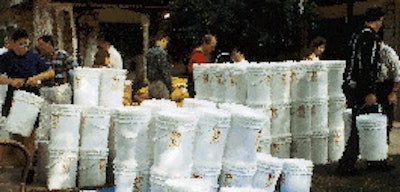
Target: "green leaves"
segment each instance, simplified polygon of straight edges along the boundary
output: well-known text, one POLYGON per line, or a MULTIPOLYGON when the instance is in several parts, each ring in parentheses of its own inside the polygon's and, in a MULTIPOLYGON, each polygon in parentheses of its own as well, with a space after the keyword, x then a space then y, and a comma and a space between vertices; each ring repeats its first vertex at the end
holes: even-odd
POLYGON ((183 59, 187 58, 193 48, 200 43, 198 42, 204 34, 209 33, 216 35, 218 39, 218 43, 216 52, 230 52, 233 46, 241 46, 245 54, 247 59, 255 61, 275 60, 280 57, 287 56, 293 57, 285 59, 294 59, 299 58, 298 54, 304 46, 304 39, 307 31, 316 26, 315 24, 318 18, 318 12, 314 3, 306 1, 299 6, 300 0, 213 0, 176 0, 171 7, 172 11, 169 28, 170 35, 172 39, 169 53, 174 55, 177 58, 183 59))

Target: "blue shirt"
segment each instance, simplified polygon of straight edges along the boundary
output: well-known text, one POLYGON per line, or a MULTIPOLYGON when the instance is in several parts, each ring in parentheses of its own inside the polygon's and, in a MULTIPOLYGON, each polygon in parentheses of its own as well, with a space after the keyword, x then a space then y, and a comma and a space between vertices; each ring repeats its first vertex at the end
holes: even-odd
POLYGON ((21 56, 17 55, 12 51, 10 51, 0 56, 0 73, 6 73, 9 78, 23 78, 28 79, 28 78, 43 72, 49 69, 50 65, 47 64, 41 60, 41 56, 38 54, 31 51, 28 51, 25 55, 21 56))

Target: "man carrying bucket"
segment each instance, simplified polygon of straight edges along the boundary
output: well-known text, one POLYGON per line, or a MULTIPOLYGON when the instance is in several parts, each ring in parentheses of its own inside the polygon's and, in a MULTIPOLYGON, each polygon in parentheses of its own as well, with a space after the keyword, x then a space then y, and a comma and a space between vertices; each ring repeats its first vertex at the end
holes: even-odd
MULTIPOLYGON (((29 36, 26 30, 22 29, 16 29, 8 41, 9 45, 9 51, 6 53, 0 56, 0 73, 6 73, 7 76, 0 76, 0 84, 8 84, 8 89, 6 99, 2 111, 2 116, 8 116, 12 103, 13 94, 15 90, 22 90, 39 95, 39 90, 38 86, 42 80, 49 79, 54 77, 54 70, 50 66, 45 64, 41 59, 39 54, 35 53, 29 49, 30 42, 29 40, 29 36)), ((13 135, 12 138, 23 142, 28 148, 33 147, 33 139, 27 139, 18 135, 13 135)), ((30 152, 34 152, 29 150, 30 152)))
MULTIPOLYGON (((367 9, 365 16, 365 25, 359 33, 353 35, 350 44, 349 56, 347 60, 345 74, 345 80, 344 87, 347 92, 346 94, 349 106, 352 106, 352 129, 345 150, 341 159, 339 160, 338 173, 342 175, 353 175, 356 173, 355 164, 358 158, 359 152, 359 136, 356 124, 356 116, 367 113, 379 113, 379 105, 384 106, 385 103, 395 103, 397 98, 396 93, 399 88, 398 83, 392 83, 388 90, 379 83, 381 63, 379 64, 381 40, 377 33, 382 26, 384 18, 384 11, 379 7, 375 7, 367 9)), ((368 161, 367 166, 367 170, 372 171, 389 171, 394 167, 387 164, 386 160, 380 161, 368 161)))

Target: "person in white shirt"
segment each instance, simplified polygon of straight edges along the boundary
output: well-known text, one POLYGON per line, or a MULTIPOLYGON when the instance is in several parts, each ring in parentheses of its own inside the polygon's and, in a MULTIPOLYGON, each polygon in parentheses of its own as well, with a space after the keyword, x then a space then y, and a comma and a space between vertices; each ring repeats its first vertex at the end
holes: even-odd
POLYGON ((121 55, 117 50, 112 44, 112 42, 109 38, 105 38, 101 40, 99 44, 99 47, 107 51, 110 55, 110 61, 108 67, 111 68, 119 69, 123 69, 123 61, 121 55))
POLYGON ((235 65, 236 64, 249 64, 249 63, 245 58, 244 54, 240 51, 239 47, 235 47, 235 49, 234 47, 231 53, 231 57, 235 65))

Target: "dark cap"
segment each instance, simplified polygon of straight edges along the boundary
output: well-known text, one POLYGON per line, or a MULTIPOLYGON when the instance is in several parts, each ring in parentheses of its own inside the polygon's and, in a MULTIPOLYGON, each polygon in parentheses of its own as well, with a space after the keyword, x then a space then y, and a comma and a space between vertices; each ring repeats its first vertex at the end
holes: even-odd
POLYGON ((385 15, 385 12, 381 7, 375 6, 374 7, 368 8, 364 16, 365 21, 367 22, 376 21, 378 20, 385 15))

